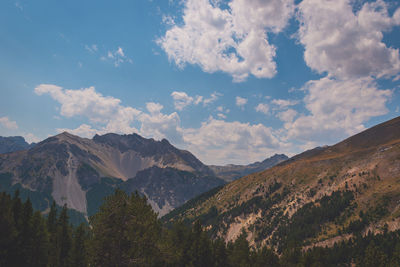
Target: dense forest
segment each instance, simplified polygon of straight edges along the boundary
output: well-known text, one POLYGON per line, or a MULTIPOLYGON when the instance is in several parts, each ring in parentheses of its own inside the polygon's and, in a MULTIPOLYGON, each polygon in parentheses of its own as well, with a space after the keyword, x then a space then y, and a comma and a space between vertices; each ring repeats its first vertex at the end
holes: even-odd
MULTIPOLYGON (((363 236, 359 233, 349 240, 340 242, 329 248, 316 247, 305 251, 294 242, 287 242, 287 246, 278 252, 265 246, 257 250, 250 248, 244 232, 234 241, 227 244, 221 239, 212 240, 198 220, 189 226, 180 221, 168 227, 162 225, 156 214, 147 203, 147 199, 136 193, 128 195, 123 191, 117 189, 115 193, 106 198, 98 213, 89 218, 90 223, 73 226, 70 222, 66 206, 58 210, 54 202, 46 215, 33 210, 30 200, 22 202, 17 190, 13 197, 6 193, 0 193, 0 266, 355 266, 400 266, 400 231, 392 232, 385 231, 379 235, 368 234, 363 236)), ((296 232, 297 225, 293 224, 290 229, 296 232)), ((346 195, 337 195, 346 201, 346 195)), ((297 227, 305 227, 300 223, 297 227)), ((303 222, 302 217, 297 220, 303 222)))

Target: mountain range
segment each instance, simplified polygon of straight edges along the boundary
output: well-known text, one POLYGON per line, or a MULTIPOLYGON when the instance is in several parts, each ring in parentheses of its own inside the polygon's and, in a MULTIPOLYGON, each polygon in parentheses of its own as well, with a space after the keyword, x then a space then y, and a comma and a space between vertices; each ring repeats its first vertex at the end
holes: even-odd
MULTIPOLYGON (((154 210, 158 212, 160 216, 183 204, 188 200, 202 193, 221 185, 232 179, 233 175, 226 175, 232 166, 220 167, 224 175, 220 175, 210 167, 204 164, 188 151, 178 149, 172 145, 165 139, 159 141, 144 138, 136 134, 124 135, 113 134, 95 135, 92 139, 82 138, 65 132, 49 138, 33 146, 25 146, 26 150, 15 149, 15 152, 0 154, 0 191, 11 191, 18 189, 33 202, 35 208, 43 211, 47 210, 53 200, 60 206, 64 205, 84 216, 93 215, 101 204, 104 197, 110 194, 118 187, 123 189, 129 193, 137 191, 147 197, 154 210)), ((283 156, 275 156, 270 160, 250 166, 235 166, 236 178, 238 173, 246 173, 250 170, 277 163, 287 158, 283 156)), ((22 141, 20 137, 14 139, 22 141)))
POLYGON ((272 167, 277 164, 286 160, 290 158, 283 154, 276 154, 271 157, 266 159, 261 162, 257 162, 247 165, 238 165, 230 164, 223 166, 209 165, 210 169, 214 172, 215 175, 223 179, 228 182, 230 182, 239 178, 247 175, 253 173, 262 171, 272 167))
POLYGON ((17 151, 24 150, 31 148, 36 144, 34 143, 30 144, 26 142, 24 138, 20 136, 18 136, 4 137, 0 136, 0 154, 4 153, 8 153, 17 151))
POLYGON ((215 238, 223 238, 226 242, 235 240, 244 230, 247 234, 247 240, 255 247, 266 245, 280 249, 296 244, 304 247, 317 246, 330 246, 341 240, 345 240, 358 235, 365 235, 369 232, 378 233, 400 229, 400 116, 391 120, 366 130, 332 146, 318 147, 295 156, 269 169, 240 178, 222 187, 208 192, 190 201, 163 217, 164 222, 168 224, 180 220, 190 224, 200 220, 205 229, 215 238))

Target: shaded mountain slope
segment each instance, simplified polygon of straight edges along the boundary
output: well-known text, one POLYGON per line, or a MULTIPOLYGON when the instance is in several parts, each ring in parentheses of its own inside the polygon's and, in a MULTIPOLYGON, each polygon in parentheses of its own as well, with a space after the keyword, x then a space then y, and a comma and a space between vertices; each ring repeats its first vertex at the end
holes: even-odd
POLYGON ((24 138, 20 136, 4 137, 0 136, 0 154, 13 152, 23 150, 29 149, 35 145, 34 143, 30 144, 27 143, 24 138))
POLYGON ((270 169, 241 178, 223 187, 200 201, 191 201, 163 218, 167 223, 181 219, 189 223, 199 219, 214 237, 223 237, 226 241, 236 239, 243 227, 248 234, 248 238, 255 247, 265 244, 278 248, 297 243, 303 246, 312 245, 329 245, 358 233, 365 233, 370 230, 376 232, 382 231, 386 226, 388 230, 400 229, 400 116, 353 136, 335 145, 315 149, 298 155, 270 169))
POLYGON ((261 162, 257 162, 247 165, 237 165, 231 164, 223 166, 211 165, 209 166, 215 175, 228 182, 230 182, 239 178, 247 175, 253 173, 262 171, 272 167, 288 159, 287 155, 281 154, 276 154, 271 157, 266 159, 261 162))
POLYGON ((31 149, 7 154, 0 155, 0 173, 11 175, 11 185, 19 184, 26 190, 42 193, 44 198, 49 202, 54 199, 58 205, 67 204, 68 207, 84 214, 91 214, 95 211, 87 209, 99 206, 94 203, 87 203, 93 200, 99 201, 109 192, 118 186, 123 186, 126 182, 130 191, 137 190, 148 196, 150 202, 165 204, 158 207, 159 211, 166 212, 195 196, 189 193, 198 194, 224 182, 218 178, 212 176, 212 171, 193 156, 190 152, 177 149, 166 140, 158 141, 141 137, 135 134, 127 135, 108 134, 101 136, 96 135, 93 139, 80 138, 66 132, 44 140, 31 149), (154 191, 160 181, 168 185, 171 177, 183 179, 182 184, 183 189, 176 191, 172 186, 165 186, 169 191, 163 191, 162 197, 154 191), (153 167, 161 170, 157 172, 144 171, 153 167), (138 182, 132 182, 138 176, 138 182), (206 182, 202 182, 203 176, 206 182), (194 188, 200 184, 199 188, 194 188))

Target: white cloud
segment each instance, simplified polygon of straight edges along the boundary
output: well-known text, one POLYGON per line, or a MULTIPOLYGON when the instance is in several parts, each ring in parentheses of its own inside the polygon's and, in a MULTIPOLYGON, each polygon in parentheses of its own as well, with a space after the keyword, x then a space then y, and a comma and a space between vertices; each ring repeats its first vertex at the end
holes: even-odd
POLYGON ((171 95, 174 101, 174 105, 175 109, 180 111, 184 109, 186 107, 192 104, 197 105, 203 102, 203 106, 206 106, 216 101, 222 94, 215 92, 212 93, 209 98, 205 98, 202 96, 197 95, 194 97, 189 96, 187 93, 180 91, 175 91, 171 93, 171 95))
POLYGON ((118 47, 117 52, 116 50, 115 54, 120 56, 121 57, 125 57, 125 55, 122 48, 120 47, 118 47))
POLYGON ((292 109, 287 109, 289 110, 283 111, 278 113, 277 116, 281 121, 289 123, 292 122, 297 115, 298 114, 296 110, 292 109))
POLYGON ((330 75, 341 79, 362 77, 366 76, 389 77, 397 75, 400 70, 400 64, 399 49, 388 47, 382 42, 383 32, 390 31, 393 26, 400 24, 400 9, 391 17, 388 12, 388 4, 381 0, 363 4, 360 10, 354 13, 350 0, 304 0, 298 5, 300 26, 298 37, 300 42, 305 47, 304 58, 308 66, 320 73, 326 72, 330 75))
POLYGON ((0 117, 0 125, 5 128, 10 130, 14 130, 18 129, 18 126, 16 122, 11 120, 7 117, 0 117))
POLYGON ((273 104, 279 106, 280 109, 284 109, 290 106, 293 106, 298 104, 298 101, 294 100, 275 99, 274 99, 270 102, 273 104))
POLYGON ((261 160, 280 150, 286 146, 279 142, 272 129, 260 124, 253 124, 237 122, 228 122, 224 121, 226 115, 221 112, 230 112, 223 107, 217 109, 219 119, 210 118, 202 123, 201 128, 182 128, 179 115, 175 112, 168 114, 162 113, 163 105, 152 102, 146 103, 146 111, 140 111, 132 107, 123 106, 120 100, 112 97, 106 97, 95 91, 93 87, 75 90, 67 90, 55 85, 43 84, 34 88, 37 95, 48 94, 61 105, 59 111, 61 116, 68 117, 83 117, 88 119, 90 123, 84 123, 74 129, 57 129, 58 132, 67 131, 80 136, 91 138, 95 133, 104 134, 110 132, 129 134, 135 132, 145 137, 151 137, 157 139, 166 138, 179 147, 187 149, 195 154, 204 162, 216 164, 235 163, 245 164, 257 160, 261 160), (135 129, 133 125, 139 125, 135 129))
POLYGON ((198 96, 198 95, 195 97, 194 104, 197 105, 203 101, 203 96, 198 96))
MULTIPOLYGON (((173 97, 175 109, 180 110, 182 110, 187 106, 193 103, 194 100, 193 97, 188 96, 185 92, 181 92, 175 91, 171 93, 172 99, 173 97)), ((202 98, 197 97, 195 103, 197 103, 197 104, 201 102, 202 98)))
POLYGON ((301 115, 292 123, 284 124, 288 131, 288 138, 305 141, 311 141, 320 143, 331 144, 365 129, 364 123, 368 121, 372 117, 386 114, 388 111, 385 105, 393 92, 389 90, 379 90, 375 81, 371 78, 364 78, 349 80, 338 80, 326 77, 319 80, 315 80, 307 82, 303 89, 308 93, 304 99, 306 107, 310 113, 309 115, 301 115))
MULTIPOLYGON (((184 67, 186 63, 199 65, 206 72, 212 73, 218 71, 222 71, 231 75, 236 82, 244 81, 251 74, 258 78, 272 78, 276 73, 276 65, 274 58, 276 54, 275 47, 268 42, 267 33, 272 32, 277 33, 283 30, 293 13, 294 7, 293 0, 273 0, 269 1, 251 0, 233 0, 228 4, 229 8, 222 8, 219 1, 199 0, 187 0, 183 12, 182 25, 178 25, 174 22, 172 27, 157 42, 167 54, 170 60, 174 61, 179 67, 184 67)), ((170 25, 171 20, 167 20, 170 25)))
POLYGON ((86 50, 90 52, 91 53, 96 53, 98 50, 98 48, 96 44, 91 44, 93 45, 86 45, 84 46, 86 50))
POLYGON ((164 15, 162 17, 162 22, 166 25, 171 26, 175 25, 175 21, 173 17, 172 16, 164 15))
POLYGON ((41 141, 41 139, 36 136, 35 135, 31 133, 26 133, 28 134, 23 134, 24 138, 25 139, 27 143, 37 143, 41 141))
POLYGON ((146 102, 146 108, 150 113, 151 114, 156 114, 160 113, 163 108, 163 106, 161 104, 152 102, 148 102, 147 104, 146 102))
POLYGON ((203 99, 203 105, 206 106, 214 102, 221 96, 223 95, 217 92, 215 92, 211 94, 210 98, 207 98, 203 99))
POLYGON ((266 114, 268 114, 269 110, 269 106, 267 104, 263 103, 259 103, 255 108, 256 111, 259 112, 266 114))
POLYGON ((70 134, 76 135, 82 137, 88 138, 92 138, 95 134, 100 133, 101 133, 99 130, 91 128, 93 127, 87 124, 82 124, 77 128, 73 129, 63 128, 58 128, 55 130, 59 133, 66 132, 72 133, 70 134))
POLYGON ((157 103, 147 103, 146 106, 150 113, 151 114, 143 113, 137 118, 141 123, 141 125, 139 133, 144 136, 153 138, 158 139, 166 138, 170 141, 176 144, 181 144, 183 139, 182 136, 182 132, 180 126, 180 119, 179 115, 175 112, 168 115, 160 112, 163 106, 157 103))
POLYGON ((28 143, 37 142, 41 141, 40 140, 40 139, 33 134, 31 133, 26 133, 17 129, 19 129, 17 122, 9 119, 8 117, 0 117, 0 129, 2 133, 2 135, 13 136, 23 136, 28 143))
POLYGON ((118 47, 115 51, 108 51, 106 56, 102 56, 100 59, 104 61, 110 61, 113 63, 115 67, 119 67, 122 63, 127 63, 125 62, 132 63, 133 63, 132 59, 128 58, 125 54, 122 47, 118 47))
POLYGON ((245 98, 243 98, 239 96, 237 96, 236 99, 236 105, 241 108, 243 109, 246 104, 247 104, 248 100, 245 98))
POLYGON ((236 121, 232 122, 228 122, 210 117, 207 121, 203 122, 200 128, 196 129, 184 129, 184 139, 187 148, 198 156, 204 162, 211 164, 226 164, 226 162, 237 163, 246 163, 258 160, 263 159, 279 150, 281 145, 271 129, 261 124, 257 124, 241 123, 236 121))
MULTIPOLYGON (((95 91, 94 87, 85 88, 76 90, 70 90, 51 84, 41 84, 35 88, 35 93, 39 95, 46 94, 50 94, 50 96, 61 104, 60 115, 69 118, 75 116, 80 116, 88 118, 93 123, 101 126, 98 131, 99 133, 106 132, 127 133, 138 132, 135 128, 130 126, 139 115, 142 112, 132 107, 126 107, 122 105, 120 100, 109 96, 106 97, 95 91)), ((93 133, 87 128, 81 128, 80 131, 87 129, 87 135, 93 133)))
POLYGON ((222 113, 218 113, 217 116, 222 119, 226 119, 228 117, 226 115, 222 113))

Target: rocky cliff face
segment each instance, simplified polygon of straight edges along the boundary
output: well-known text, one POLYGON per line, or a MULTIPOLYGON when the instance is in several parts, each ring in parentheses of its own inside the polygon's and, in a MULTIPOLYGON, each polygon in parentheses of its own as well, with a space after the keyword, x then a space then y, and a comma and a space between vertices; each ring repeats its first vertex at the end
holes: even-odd
POLYGON ((97 206, 103 197, 117 186, 125 188, 129 191, 137 190, 147 196, 155 209, 162 215, 198 194, 224 183, 221 179, 212 176, 213 172, 189 152, 175 148, 166 140, 158 141, 147 139, 135 134, 127 135, 108 134, 101 136, 96 135, 93 139, 82 138, 67 133, 63 133, 40 142, 31 149, 8 154, 0 155, 0 173, 7 173, 11 175, 11 185, 20 184, 24 189, 49 195, 60 205, 66 204, 70 208, 85 214, 92 214, 97 206))

